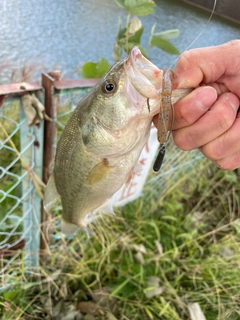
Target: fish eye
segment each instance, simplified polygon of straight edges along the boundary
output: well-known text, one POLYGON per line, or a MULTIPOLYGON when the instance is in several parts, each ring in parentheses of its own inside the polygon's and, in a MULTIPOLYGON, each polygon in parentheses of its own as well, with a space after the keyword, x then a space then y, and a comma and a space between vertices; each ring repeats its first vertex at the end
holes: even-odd
POLYGON ((102 88, 101 86, 103 93, 104 93, 108 94, 113 93, 116 91, 117 87, 117 86, 114 80, 107 80, 102 84, 102 88))

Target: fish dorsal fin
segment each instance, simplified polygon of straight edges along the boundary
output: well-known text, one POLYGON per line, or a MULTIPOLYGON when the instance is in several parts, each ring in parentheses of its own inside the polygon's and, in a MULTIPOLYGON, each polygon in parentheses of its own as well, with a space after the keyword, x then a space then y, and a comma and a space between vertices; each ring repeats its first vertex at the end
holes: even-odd
POLYGON ((59 199, 60 197, 60 196, 56 188, 55 180, 53 172, 49 179, 44 193, 44 198, 43 202, 44 208, 46 211, 49 211, 59 199))
POLYGON ((95 184, 99 182, 114 168, 113 166, 109 166, 108 160, 105 158, 94 167, 93 168, 88 175, 86 181, 86 183, 91 185, 95 184))

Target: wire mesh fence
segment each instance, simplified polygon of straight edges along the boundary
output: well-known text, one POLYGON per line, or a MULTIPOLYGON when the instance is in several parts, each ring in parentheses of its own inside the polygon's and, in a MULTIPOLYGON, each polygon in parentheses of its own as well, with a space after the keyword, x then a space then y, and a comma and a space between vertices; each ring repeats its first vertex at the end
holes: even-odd
MULTIPOLYGON (((42 209, 44 160, 47 157, 54 158, 56 142, 67 120, 70 116, 75 106, 74 102, 87 93, 88 88, 82 88, 78 90, 69 90, 63 91, 60 95, 60 90, 50 86, 45 90, 45 99, 43 99, 44 90, 41 86, 24 83, 24 87, 19 84, 15 84, 1 87, 0 90, 1 105, 0 110, 0 256, 1 266, 0 275, 2 288, 11 283, 13 276, 19 272, 19 270, 26 272, 31 268, 38 267, 40 262, 41 240, 48 241, 51 247, 51 238, 54 242, 55 233, 62 238, 56 227, 56 233, 52 232, 48 227, 42 233, 42 225, 48 225, 54 220, 50 215, 44 216, 44 210, 42 209), (52 128, 51 135, 51 139, 46 139, 46 129, 44 132, 44 123, 41 122, 36 125, 29 125, 29 118, 26 114, 23 97, 35 93, 40 100, 51 101, 52 120, 50 125, 52 128), (57 106, 58 113, 53 112, 57 106), (50 95, 48 98, 49 93, 47 89, 50 89, 50 95), (47 235, 51 235, 50 239, 47 235)), ((54 78, 49 78, 54 82, 54 78)), ((51 170, 48 167, 44 169, 51 170)))
POLYGON ((21 97, 6 99, 0 109, 0 236, 1 276, 4 282, 8 282, 7 278, 11 273, 5 271, 10 268, 14 271, 14 267, 22 263, 22 258, 26 267, 37 266, 39 259, 39 252, 38 254, 39 243, 41 212, 41 199, 37 186, 41 178, 42 164, 42 150, 43 125, 41 124, 37 127, 28 127, 27 120, 22 108, 21 97))
MULTIPOLYGON (((193 171, 200 170, 196 165, 197 161, 203 157, 199 151, 187 153, 178 149, 171 141, 168 146, 162 170, 157 174, 150 169, 141 195, 146 205, 148 204, 152 206, 153 202, 157 207, 157 202, 168 190, 185 176, 193 171)), ((54 101, 54 138, 52 142, 53 158, 54 158, 57 142, 66 124, 81 98, 87 94, 91 89, 91 87, 86 87, 55 90, 54 101)), ((65 237, 61 234, 60 221, 62 209, 60 204, 54 207, 51 211, 52 215, 46 222, 48 225, 48 245, 51 250, 62 245, 64 247, 68 241, 72 241, 72 237, 65 237)), ((153 139, 157 140, 157 134, 156 129, 152 129, 153 133, 153 139)), ((134 178, 126 188, 131 189, 131 184, 135 184, 134 178)), ((149 140, 145 149, 151 148, 149 140)), ((198 166, 203 165, 199 161, 198 166)), ((55 86, 59 89, 58 85, 55 86)))
MULTIPOLYGON (((89 92, 92 86, 96 81, 82 83, 77 81, 61 81, 46 75, 43 84, 45 96, 44 100, 39 94, 39 99, 44 101, 47 113, 51 116, 52 122, 42 122, 36 126, 29 126, 28 120, 23 109, 23 100, 21 96, 6 99, 0 108, 0 249, 1 269, 0 273, 3 285, 10 282, 12 277, 18 266, 23 265, 26 272, 29 267, 37 267, 39 263, 40 252, 46 249, 50 252, 62 247, 66 248, 66 243, 70 242, 72 237, 66 238, 61 234, 60 226, 61 206, 57 205, 49 214, 42 209, 42 180, 46 183, 53 165, 57 142, 67 122, 80 99, 89 92)), ((196 161, 201 157, 199 152, 186 153, 177 149, 171 142, 167 148, 166 157, 161 171, 157 174, 150 171, 142 193, 146 207, 155 205, 163 195, 170 190, 173 185, 192 170, 197 170, 196 161)), ((37 92, 42 94, 43 88, 39 87, 37 92)))

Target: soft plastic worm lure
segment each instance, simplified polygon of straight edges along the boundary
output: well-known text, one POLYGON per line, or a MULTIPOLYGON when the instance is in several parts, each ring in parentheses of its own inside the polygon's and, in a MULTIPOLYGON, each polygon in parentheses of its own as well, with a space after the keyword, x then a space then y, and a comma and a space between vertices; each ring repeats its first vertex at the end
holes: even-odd
POLYGON ((159 151, 153 166, 153 170, 156 172, 160 170, 164 158, 165 152, 165 144, 168 140, 172 129, 174 116, 173 113, 174 111, 171 99, 172 91, 172 85, 173 71, 169 69, 163 70, 162 96, 160 106, 158 121, 158 140, 160 144, 159 151))
MULTIPOLYGON (((170 68, 163 71, 163 84, 162 97, 160 107, 158 122, 158 141, 160 142, 160 146, 159 151, 154 163, 153 168, 156 172, 160 170, 164 158, 165 152, 165 144, 168 140, 172 129, 174 118, 174 113, 173 115, 174 110, 173 105, 175 103, 188 94, 194 89, 190 88, 184 89, 179 89, 173 90, 173 97, 172 94, 172 84, 173 72, 170 68)), ((217 0, 214 0, 212 11, 210 16, 205 26, 199 34, 194 40, 184 51, 188 50, 192 45, 203 33, 209 24, 215 11, 216 6, 217 4, 217 0)))

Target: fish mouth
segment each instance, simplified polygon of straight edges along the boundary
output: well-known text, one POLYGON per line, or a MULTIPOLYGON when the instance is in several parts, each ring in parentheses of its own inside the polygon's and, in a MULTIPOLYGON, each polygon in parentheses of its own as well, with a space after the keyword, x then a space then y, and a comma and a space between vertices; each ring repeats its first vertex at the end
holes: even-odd
POLYGON ((127 76, 134 87, 143 97, 148 98, 157 99, 161 98, 162 86, 163 71, 159 69, 159 68, 143 56, 139 48, 136 46, 132 48, 132 49, 125 61, 124 66, 127 76))

